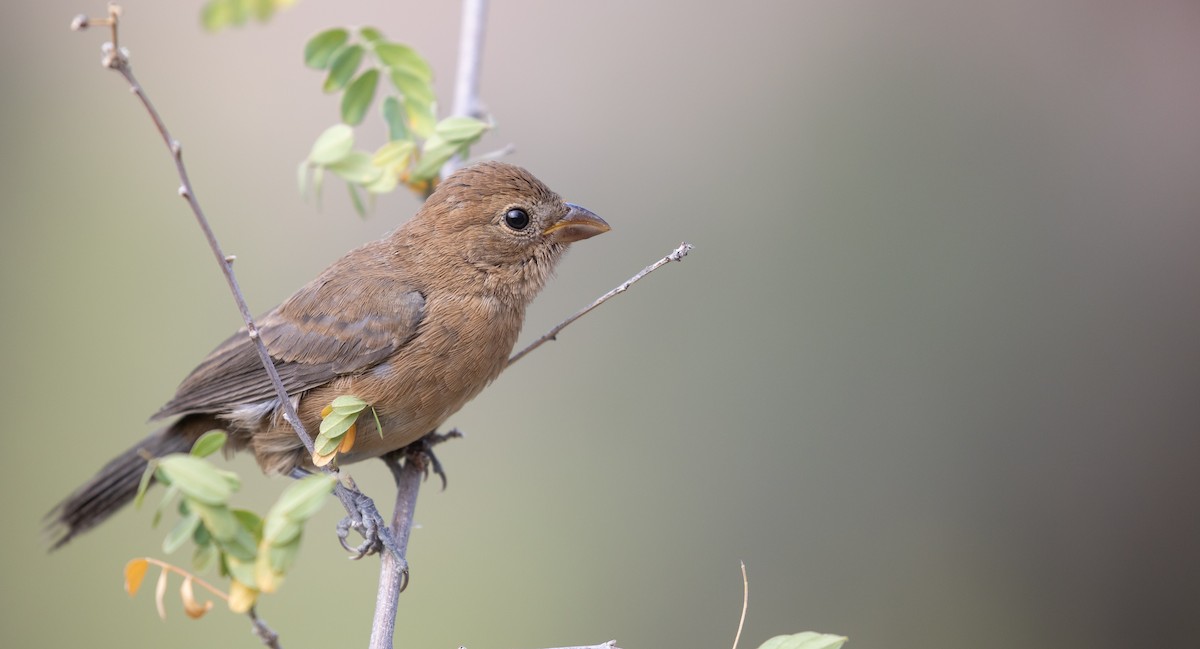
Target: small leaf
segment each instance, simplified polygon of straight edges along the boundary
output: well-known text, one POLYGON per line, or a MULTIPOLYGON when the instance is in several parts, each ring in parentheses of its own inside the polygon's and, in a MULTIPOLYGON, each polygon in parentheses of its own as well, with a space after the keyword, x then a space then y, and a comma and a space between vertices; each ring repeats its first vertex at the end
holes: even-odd
POLYGON ((155 597, 156 607, 158 613, 161 619, 166 620, 165 604, 164 600, 168 579, 167 570, 164 568, 161 573, 156 585, 155 597))
POLYGON ((137 558, 129 561, 126 565, 124 571, 124 587, 127 593, 132 597, 136 595, 147 571, 149 564, 147 560, 143 558, 137 558))
POLYGON ((207 432, 200 436, 193 445, 190 452, 192 456, 201 457, 207 457, 223 447, 227 439, 227 434, 224 430, 214 429, 207 432))
POLYGON ((306 44, 304 52, 305 64, 310 67, 317 69, 327 69, 333 56, 349 39, 349 34, 345 29, 337 28, 327 30, 319 33, 310 39, 306 44))
POLYGON ((355 396, 349 395, 342 395, 333 399, 330 405, 335 413, 336 412, 347 414, 355 414, 360 412, 368 406, 367 402, 355 396))
POLYGON ((761 645, 758 649, 839 649, 847 642, 848 638, 841 636, 808 632, 803 632, 798 634, 777 636, 769 639, 761 645))
POLYGON ((178 487, 174 485, 169 485, 159 505, 156 510, 151 522, 152 527, 156 527, 160 520, 164 511, 179 493, 180 491, 178 487))
POLYGON ((195 456, 180 454, 172 454, 159 459, 158 471, 165 475, 173 487, 177 487, 189 498, 212 505, 223 505, 240 485, 240 480, 231 472, 218 469, 208 462, 195 456))
POLYGON ((407 129, 404 124, 405 118, 400 102, 395 96, 390 95, 383 100, 382 112, 385 120, 388 126, 389 139, 393 141, 408 140, 407 129))
POLYGON ((268 519, 268 523, 264 528, 264 533, 261 545, 266 546, 274 544, 284 544, 290 542, 299 536, 303 529, 302 523, 298 521, 290 519, 284 516, 273 516, 268 519))
POLYGON ((358 31, 364 40, 370 43, 374 43, 378 41, 383 40, 384 36, 378 29, 371 27, 363 27, 358 31))
POLYGON ((418 102, 423 105, 432 104, 436 96, 430 79, 408 68, 396 67, 389 67, 389 76, 393 85, 403 97, 405 102, 418 102))
POLYGON ((245 561, 239 560, 228 555, 224 555, 222 564, 225 573, 232 577, 236 581, 254 583, 254 570, 253 559, 245 561))
MULTIPOLYGON (((354 144, 353 128, 344 124, 337 124, 328 128, 315 140, 308 158, 315 165, 327 165, 332 164, 340 160, 350 153, 354 144)), ((319 188, 319 179, 314 174, 314 184, 319 188)))
POLYGON ((379 59, 389 68, 402 70, 407 74, 423 81, 428 84, 433 79, 432 70, 427 61, 411 47, 398 43, 376 43, 374 50, 379 59))
POLYGON ((339 453, 347 453, 351 451, 356 441, 357 427, 356 425, 351 425, 343 436, 340 444, 337 449, 339 453))
POLYGON ((371 410, 377 429, 379 436, 383 439, 383 429, 377 412, 373 406, 372 406, 371 410))
POLYGON ((239 527, 231 539, 223 543, 221 547, 227 554, 227 555, 239 560, 249 562, 254 560, 256 554, 258 541, 244 528, 239 527))
POLYGON ((435 133, 450 143, 461 145, 471 143, 479 139, 488 128, 487 124, 475 118, 459 116, 445 118, 435 126, 435 133))
POLYGON ((329 93, 340 90, 346 86, 354 76, 360 66, 364 52, 362 46, 356 44, 343 47, 333 56, 327 77, 323 86, 323 91, 329 93))
POLYGON ((138 490, 134 502, 135 508, 140 508, 144 500, 145 495, 150 485, 156 469, 156 462, 150 460, 143 472, 138 486, 138 490))
MULTIPOLYGON (((347 189, 356 212, 359 216, 365 218, 367 214, 367 210, 354 184, 347 184, 347 189)), ((374 180, 368 182, 374 182, 374 180)))
POLYGON ((326 168, 341 177, 349 183, 356 184, 364 184, 372 182, 382 173, 382 169, 371 164, 370 154, 360 151, 353 151, 335 163, 329 164, 326 168))
POLYGON ((168 554, 172 553, 180 547, 187 541, 192 538, 195 532, 200 525, 201 519, 197 512, 192 512, 180 520, 163 541, 162 549, 164 553, 168 554))
POLYGON ((262 518, 252 511, 240 509, 237 509, 232 511, 239 525, 248 531, 247 532, 257 540, 263 535, 263 522, 262 518))
POLYGON ((399 176, 402 168, 398 165, 390 165, 383 168, 379 177, 374 181, 363 186, 365 190, 372 194, 384 194, 393 191, 399 182, 399 176))
POLYGON ((427 139, 420 160, 410 176, 410 180, 429 180, 437 177, 443 164, 452 157, 460 146, 447 142, 435 133, 427 139))
POLYGON ((193 576, 189 575, 185 577, 180 589, 180 593, 185 613, 192 619, 198 619, 208 612, 213 606, 213 602, 210 600, 201 605, 195 598, 192 582, 193 582, 193 576))
POLYGON ((204 525, 215 540, 222 542, 232 541, 240 528, 236 519, 228 508, 223 505, 212 505, 198 501, 193 501, 188 504, 201 519, 204 525))
POLYGON ((298 187, 302 200, 307 200, 308 188, 309 162, 308 160, 304 160, 298 165, 297 177, 298 187))
POLYGON ((346 124, 355 125, 361 123, 374 97, 378 80, 379 73, 377 69, 371 69, 366 71, 351 82, 344 93, 341 104, 341 113, 342 119, 346 124))
POLYGON ((241 580, 236 580, 231 583, 228 605, 231 611, 240 614, 248 612, 254 605, 260 591, 245 585, 241 580))
POLYGON ((194 571, 199 572, 203 571, 216 560, 220 553, 216 545, 210 543, 197 546, 193 554, 192 561, 192 567, 194 571))

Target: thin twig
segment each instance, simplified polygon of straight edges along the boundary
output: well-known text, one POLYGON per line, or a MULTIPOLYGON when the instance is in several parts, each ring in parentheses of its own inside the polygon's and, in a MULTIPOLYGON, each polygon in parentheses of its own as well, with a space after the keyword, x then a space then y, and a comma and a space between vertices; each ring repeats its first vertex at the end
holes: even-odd
POLYGON ((608 300, 629 289, 633 284, 660 267, 672 261, 680 261, 694 248, 691 244, 684 242, 671 253, 647 267, 623 283, 602 296, 589 305, 560 323, 540 338, 512 356, 508 361, 506 367, 510 366, 541 345, 551 340, 555 340, 558 333, 578 319, 608 300))
MULTIPOLYGON (((479 91, 488 0, 463 0, 458 59, 453 110, 452 115, 480 118, 481 114, 479 91)), ((461 166, 463 159, 461 155, 455 154, 442 166, 441 178, 446 178, 461 166)))
POLYGON ((271 629, 262 619, 258 617, 255 608, 251 607, 247 614, 251 618, 253 625, 252 629, 254 633, 267 648, 274 649, 282 649, 279 640, 278 634, 271 629))
POLYGON ((748 605, 748 581, 745 563, 741 562, 741 571, 743 579, 743 604, 740 618, 732 649, 737 649, 745 622, 748 605))
MULTIPOLYGON (((246 327, 246 331, 273 386, 285 421, 293 428, 310 455, 314 449, 313 440, 306 430, 263 342, 232 268, 235 257, 225 255, 201 207, 191 183, 183 160, 181 143, 172 137, 163 120, 134 75, 126 52, 116 47, 121 10, 118 5, 109 3, 107 19, 90 20, 85 16, 77 16, 71 23, 72 30, 83 30, 94 24, 111 27, 112 42, 104 44, 103 65, 118 72, 126 79, 132 92, 138 97, 155 125, 172 156, 181 183, 178 192, 188 203, 223 273, 246 327)), ((334 492, 352 516, 356 514, 357 490, 350 476, 342 476, 351 484, 348 488, 340 478, 335 484, 334 492)), ((328 467, 322 467, 322 471, 337 476, 338 472, 328 467)), ((391 540, 385 536, 383 540, 386 547, 391 540)))

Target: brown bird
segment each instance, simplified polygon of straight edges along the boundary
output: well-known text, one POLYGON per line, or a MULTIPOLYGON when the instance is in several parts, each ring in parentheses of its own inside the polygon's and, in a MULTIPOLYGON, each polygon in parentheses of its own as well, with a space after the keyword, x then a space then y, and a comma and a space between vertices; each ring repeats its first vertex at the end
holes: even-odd
MULTIPOLYGON (((263 340, 306 429, 316 433, 323 409, 340 395, 355 395, 375 408, 383 433, 378 433, 374 416, 360 417, 354 448, 338 456, 339 463, 362 461, 406 446, 434 430, 501 373, 519 334, 527 305, 545 284, 568 244, 609 231, 605 221, 582 207, 567 203, 525 169, 501 162, 484 162, 459 170, 439 185, 413 219, 383 238, 353 250, 257 322, 263 340)), ((111 461, 50 513, 56 548, 106 519, 133 498, 147 459, 188 450, 197 437, 210 429, 226 429, 233 449, 251 449, 263 471, 286 474, 313 467, 311 456, 283 417, 279 400, 244 328, 212 351, 180 385, 175 395, 153 418, 179 417, 111 461)))

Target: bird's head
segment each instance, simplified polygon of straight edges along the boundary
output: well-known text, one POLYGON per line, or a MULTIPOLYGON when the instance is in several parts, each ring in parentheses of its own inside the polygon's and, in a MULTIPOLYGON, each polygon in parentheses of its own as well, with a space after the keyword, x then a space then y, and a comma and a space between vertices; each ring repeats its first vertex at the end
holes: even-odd
POLYGON ((485 290, 512 294, 527 301, 537 293, 551 275, 556 263, 569 244, 606 232, 611 229, 605 221, 585 208, 567 202, 522 167, 489 160, 466 167, 445 179, 430 196, 411 225, 429 237, 423 245, 433 244, 445 261, 457 266, 463 263, 477 271, 476 282, 482 280, 485 290))

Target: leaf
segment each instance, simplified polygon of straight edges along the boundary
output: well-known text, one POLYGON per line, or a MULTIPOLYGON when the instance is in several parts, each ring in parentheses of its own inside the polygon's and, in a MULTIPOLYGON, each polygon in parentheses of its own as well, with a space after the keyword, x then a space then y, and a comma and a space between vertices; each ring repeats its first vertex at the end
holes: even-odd
POLYGON ((253 561, 256 554, 258 541, 244 528, 239 527, 231 539, 223 543, 221 547, 223 548, 227 555, 242 561, 253 561))
POLYGON ((333 55, 328 74, 323 86, 323 92, 332 93, 345 87, 355 75, 361 63, 364 53, 363 46, 352 44, 342 48, 333 55))
POLYGON ((145 495, 150 485, 156 469, 156 462, 150 460, 143 472, 138 486, 138 490, 134 502, 135 508, 140 508, 144 500, 145 495))
POLYGON ((760 645, 759 649, 839 649, 847 642, 848 638, 841 636, 808 632, 804 632, 792 635, 782 635, 771 638, 760 645))
POLYGON ((201 457, 206 457, 221 449, 227 441, 227 434, 224 430, 214 429, 207 432, 200 436, 193 445, 190 452, 192 456, 201 457))
POLYGON ((349 34, 345 29, 335 28, 318 33, 306 43, 304 53, 305 64, 311 68, 320 69, 325 69, 329 67, 332 57, 349 39, 349 34))
POLYGON ((408 139, 407 129, 404 124, 405 120, 400 101, 394 96, 389 95, 383 102, 382 111, 385 121, 388 125, 389 139, 393 141, 406 140, 408 139))
MULTIPOLYGON (((317 137, 307 159, 317 165, 327 165, 335 163, 343 158, 351 152, 354 142, 353 128, 344 124, 337 124, 330 127, 317 137)), ((314 175, 314 183, 319 185, 319 180, 314 175)))
POLYGON ((210 600, 201 605, 195 598, 192 582, 194 578, 190 575, 185 577, 180 589, 180 593, 185 613, 192 619, 198 619, 208 612, 213 606, 213 602, 210 600))
POLYGON ((431 67, 425 59, 412 48, 399 43, 377 43, 374 48, 376 56, 387 66, 395 70, 402 70, 407 74, 423 81, 427 84, 432 81, 433 76, 431 67))
POLYGON ((406 102, 418 102, 423 105, 428 105, 434 102, 436 96, 430 79, 419 74, 408 68, 390 67, 389 75, 394 87, 400 92, 406 102))
MULTIPOLYGON (((321 473, 309 476, 296 481, 285 489, 268 513, 267 520, 277 517, 283 517, 294 521, 303 522, 315 515, 327 500, 328 495, 332 492, 336 479, 331 475, 321 473)), ((269 536, 264 523, 264 538, 269 536)))
POLYGON ((342 435, 354 424, 358 417, 358 413, 350 413, 350 414, 334 412, 322 419, 319 429, 319 437, 325 437, 332 440, 342 435))
POLYGON ((383 439, 383 431, 381 423, 377 412, 373 406, 371 410, 377 429, 379 436, 383 439))
POLYGON ((298 537, 303 530, 303 526, 301 522, 290 519, 284 516, 275 516, 269 518, 267 524, 264 528, 264 533, 261 545, 265 546, 273 544, 284 544, 290 542, 298 537))
POLYGON ((420 160, 410 176, 410 180, 428 180, 437 177, 443 164, 452 157, 460 146, 447 142, 435 133, 427 139, 420 160))
POLYGON ((370 155, 361 151, 353 151, 334 163, 327 165, 327 169, 335 173, 348 182, 354 184, 365 184, 375 181, 382 172, 380 168, 372 165, 370 155))
POLYGON ((214 562, 220 554, 220 552, 216 545, 210 543, 197 546, 193 554, 192 561, 192 567, 194 571, 201 572, 214 562))
POLYGON ((342 119, 346 124, 355 125, 361 123, 373 99, 377 85, 379 73, 377 69, 371 69, 366 71, 351 82, 344 93, 341 104, 341 113, 342 119))
POLYGON ((151 523, 152 527, 156 527, 161 519, 163 513, 166 508, 180 492, 179 488, 174 485, 169 485, 158 507, 157 507, 151 523))
POLYGON ((201 519, 204 525, 215 540, 222 543, 232 541, 240 528, 236 519, 228 508, 223 505, 212 505, 198 501, 192 501, 189 505, 201 519))
POLYGON ((327 454, 322 455, 314 452, 312 457, 313 465, 319 468, 326 466, 331 463, 336 456, 336 452, 332 452, 327 454))
POLYGON ((231 611, 240 614, 248 612, 254 605, 259 593, 259 591, 246 585, 241 580, 236 580, 231 583, 228 605, 231 611))
POLYGON ((390 165, 383 168, 379 177, 374 181, 363 186, 363 188, 372 194, 384 194, 393 191, 399 183, 399 176, 402 168, 398 165, 390 165))
POLYGON ((155 597, 156 607, 159 615, 161 619, 165 620, 166 616, 164 598, 168 580, 167 570, 164 568, 161 573, 156 585, 155 597))
POLYGON ((254 583, 254 570, 253 559, 244 561, 225 555, 223 563, 224 572, 230 576, 233 580, 245 583, 254 583))
POLYGON ((354 184, 347 184, 347 189, 351 199, 354 209, 359 216, 365 218, 367 214, 367 210, 362 201, 354 184))
POLYGON ((191 455, 173 454, 159 459, 158 469, 169 481, 172 486, 176 487, 191 499, 213 505, 223 505, 240 485, 240 479, 231 472, 218 469, 207 461, 191 455))
POLYGON ((460 145, 472 143, 480 138, 489 128, 487 124, 477 119, 463 116, 453 116, 442 120, 435 128, 435 133, 448 142, 460 145))
POLYGON ((340 444, 337 449, 339 453, 347 453, 351 451, 356 441, 357 429, 357 425, 351 425, 343 436, 340 444))
POLYGON ((239 525, 248 531, 247 532, 257 540, 263 535, 263 522, 262 518, 252 511, 240 509, 237 509, 232 511, 239 525))
POLYGON ((181 519, 166 537, 163 542, 162 548, 164 553, 171 554, 180 547, 187 541, 192 538, 195 532, 200 525, 201 521, 200 515, 193 511, 181 519))
POLYGON ((299 164, 297 174, 298 187, 302 200, 307 200, 308 194, 308 184, 309 166, 310 164, 308 160, 304 160, 299 164))
POLYGON ((367 402, 355 396, 349 395, 342 395, 333 399, 330 405, 333 411, 348 414, 355 414, 360 412, 368 406, 367 402))
POLYGON ((129 561, 126 565, 124 571, 124 587, 127 593, 132 597, 136 595, 147 571, 150 562, 143 558, 137 558, 129 561))
POLYGON ((370 43, 374 43, 378 41, 383 40, 384 36, 378 29, 371 27, 363 27, 358 31, 364 40, 370 43))

